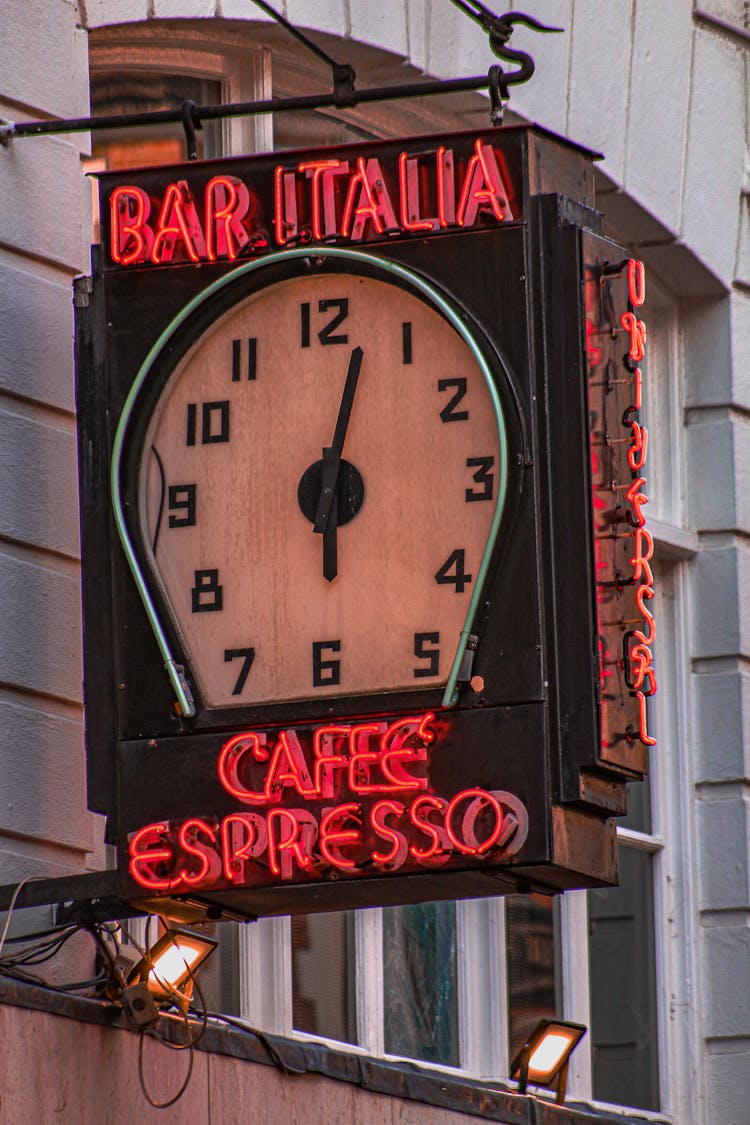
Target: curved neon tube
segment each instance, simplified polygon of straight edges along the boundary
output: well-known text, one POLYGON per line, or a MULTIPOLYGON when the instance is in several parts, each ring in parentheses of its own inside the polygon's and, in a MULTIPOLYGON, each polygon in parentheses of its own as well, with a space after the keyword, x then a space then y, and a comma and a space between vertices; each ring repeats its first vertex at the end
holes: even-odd
POLYGON ((492 404, 498 432, 499 450, 498 492, 491 527, 442 701, 442 706, 448 708, 456 705, 458 676, 488 571, 505 504, 508 481, 508 439, 500 400, 489 366, 475 337, 452 306, 432 284, 400 264, 359 251, 340 248, 313 247, 279 251, 239 266, 201 291, 170 322, 152 346, 138 371, 125 401, 116 431, 113 446, 110 477, 115 522, 122 546, 182 714, 191 718, 195 713, 195 706, 186 677, 174 658, 137 559, 126 525, 120 485, 122 456, 127 429, 139 394, 156 360, 186 320, 208 299, 242 276, 279 263, 314 257, 320 257, 363 263, 405 281, 422 294, 440 311, 468 346, 485 380, 492 404))

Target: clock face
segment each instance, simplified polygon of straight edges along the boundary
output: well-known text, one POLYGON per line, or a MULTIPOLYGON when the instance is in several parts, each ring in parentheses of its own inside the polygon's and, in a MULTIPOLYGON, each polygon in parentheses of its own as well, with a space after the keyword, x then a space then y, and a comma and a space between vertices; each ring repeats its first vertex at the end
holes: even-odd
POLYGON ((439 311, 414 291, 381 279, 343 271, 294 276, 242 297, 193 343, 166 380, 146 429, 138 467, 138 521, 144 552, 205 707, 214 708, 439 687, 447 682, 495 516, 501 469, 498 424, 486 380, 469 346, 439 311))

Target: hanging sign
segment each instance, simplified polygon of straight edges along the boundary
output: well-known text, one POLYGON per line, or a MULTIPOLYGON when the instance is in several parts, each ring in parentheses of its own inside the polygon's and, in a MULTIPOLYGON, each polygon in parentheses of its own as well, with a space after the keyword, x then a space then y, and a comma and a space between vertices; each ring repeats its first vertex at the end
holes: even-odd
POLYGON ((613 813, 624 811, 624 783, 642 772, 650 736, 646 700, 654 691, 651 541, 643 520, 647 434, 640 420, 643 269, 600 233, 601 219, 588 205, 594 187, 590 155, 537 129, 511 128, 109 173, 100 177, 102 236, 91 283, 78 288, 77 348, 89 805, 108 817, 108 839, 117 847, 121 897, 180 908, 256 915, 602 885, 617 878, 613 813))

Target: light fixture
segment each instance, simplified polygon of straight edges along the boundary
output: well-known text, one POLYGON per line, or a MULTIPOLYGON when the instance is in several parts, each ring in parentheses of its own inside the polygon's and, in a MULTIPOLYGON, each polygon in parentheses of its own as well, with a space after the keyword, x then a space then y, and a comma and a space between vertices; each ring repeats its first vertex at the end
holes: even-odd
POLYGON ((519 1093, 525 1094, 529 1084, 546 1088, 557 1088, 556 1102, 560 1104, 564 1103, 569 1059, 571 1054, 587 1030, 584 1025, 563 1021, 542 1019, 518 1052, 511 1065, 511 1078, 519 1082, 519 1093))
POLYGON ((155 944, 134 967, 128 977, 128 982, 145 981, 154 998, 161 1001, 179 999, 179 995, 192 990, 191 985, 195 973, 219 943, 216 939, 185 929, 167 928, 155 944))

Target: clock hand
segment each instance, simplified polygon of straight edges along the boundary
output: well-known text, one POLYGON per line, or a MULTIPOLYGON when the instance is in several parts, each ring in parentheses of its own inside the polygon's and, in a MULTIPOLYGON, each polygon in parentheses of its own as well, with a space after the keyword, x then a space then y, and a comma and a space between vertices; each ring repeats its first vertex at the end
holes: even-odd
POLYGON ((337 529, 338 525, 337 504, 333 503, 323 535, 323 575, 329 583, 337 576, 337 529))
POLYGON ((321 490, 315 515, 314 532, 325 533, 330 521, 333 509, 343 448, 364 353, 360 346, 352 350, 331 447, 324 448, 321 477, 321 490))

